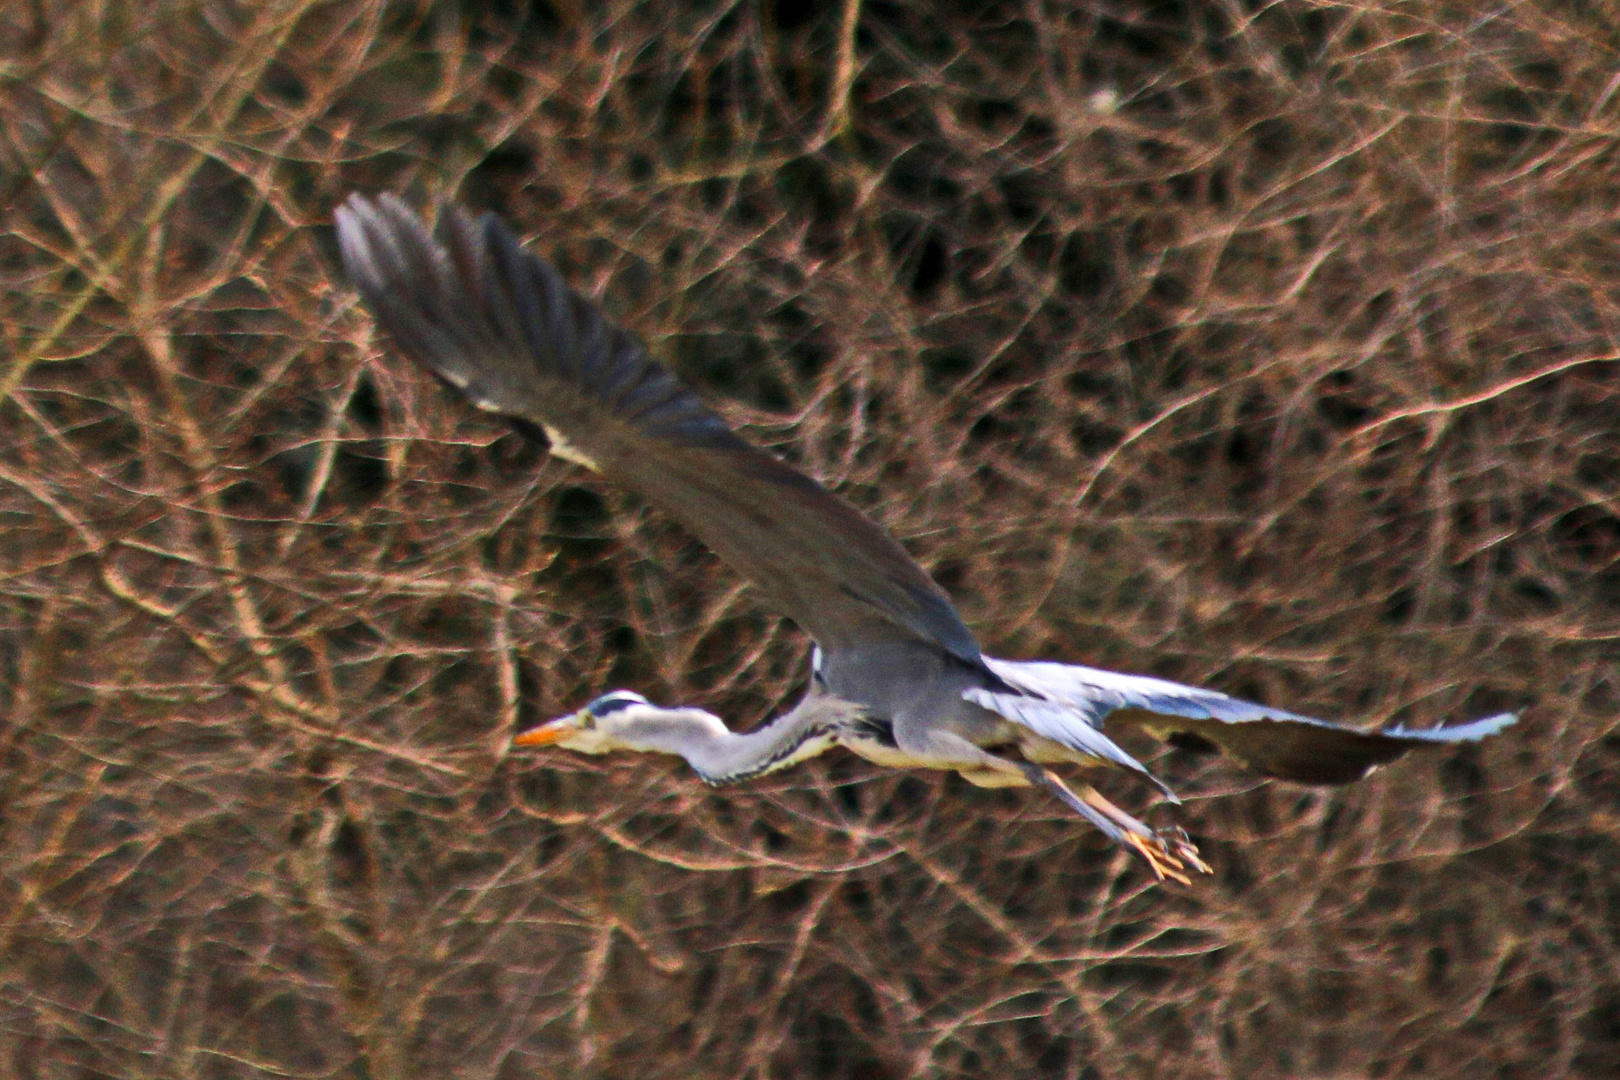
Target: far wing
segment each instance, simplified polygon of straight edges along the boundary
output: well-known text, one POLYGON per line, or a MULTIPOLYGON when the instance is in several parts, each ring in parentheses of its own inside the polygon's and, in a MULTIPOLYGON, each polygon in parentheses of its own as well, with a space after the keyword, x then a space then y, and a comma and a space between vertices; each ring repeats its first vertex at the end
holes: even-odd
POLYGON ((648 354, 631 335, 606 321, 594 306, 568 289, 552 266, 523 250, 509 230, 491 214, 476 222, 458 207, 445 210, 437 239, 400 200, 386 195, 373 202, 355 194, 336 214, 347 275, 400 349, 457 388, 481 409, 508 417, 527 433, 546 432, 554 452, 586 465, 643 496, 683 524, 756 586, 769 606, 792 619, 828 649, 896 638, 927 640, 967 662, 978 664, 978 646, 943 592, 888 533, 805 475, 737 437, 720 418, 648 354))
POLYGON ((1069 723, 1103 731, 1133 725, 1171 742, 1200 742, 1220 750, 1264 775, 1305 783, 1333 784, 1350 782, 1413 749, 1480 740, 1514 723, 1516 714, 1505 713, 1461 725, 1415 730, 1398 727, 1377 731, 1360 731, 1202 689, 1154 678, 1050 662, 1015 662, 985 658, 985 665, 1011 688, 1040 699, 1069 707, 1069 723))

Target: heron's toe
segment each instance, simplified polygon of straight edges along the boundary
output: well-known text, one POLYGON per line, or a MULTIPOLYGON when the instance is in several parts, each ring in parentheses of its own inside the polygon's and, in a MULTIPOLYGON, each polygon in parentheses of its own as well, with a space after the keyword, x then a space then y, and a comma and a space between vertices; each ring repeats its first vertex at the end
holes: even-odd
POLYGON ((1154 830, 1150 837, 1129 831, 1124 838, 1127 845, 1145 861, 1159 881, 1170 879, 1191 886, 1191 880, 1185 871, 1189 869, 1204 873, 1212 873, 1211 867, 1201 859, 1197 849, 1183 829, 1173 826, 1154 830))

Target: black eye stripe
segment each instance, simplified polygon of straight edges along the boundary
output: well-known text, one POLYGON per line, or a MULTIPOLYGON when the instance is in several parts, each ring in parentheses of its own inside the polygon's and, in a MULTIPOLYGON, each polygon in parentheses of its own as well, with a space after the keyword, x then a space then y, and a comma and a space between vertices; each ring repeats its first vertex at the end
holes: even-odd
POLYGON ((647 700, 639 695, 625 691, 618 691, 598 697, 585 708, 592 717, 600 718, 635 704, 648 704, 647 700))

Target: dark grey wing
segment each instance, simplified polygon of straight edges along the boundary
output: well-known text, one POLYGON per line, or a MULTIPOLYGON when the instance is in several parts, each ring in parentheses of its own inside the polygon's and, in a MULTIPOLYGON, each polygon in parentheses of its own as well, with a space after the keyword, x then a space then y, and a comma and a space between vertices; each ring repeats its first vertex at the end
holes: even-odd
POLYGON ((927 641, 972 664, 979 662, 978 646, 944 593, 888 533, 802 473, 743 440, 627 334, 566 286, 552 266, 524 250, 493 214, 476 221, 457 207, 446 208, 437 239, 402 201, 386 195, 373 202, 355 194, 336 213, 345 271, 374 315, 403 351, 465 394, 479 408, 511 418, 523 430, 543 429, 556 451, 637 492, 683 524, 756 586, 769 606, 795 621, 827 649, 897 638, 927 641))
MULTIPOLYGON (((1460 725, 1418 730, 1396 727, 1378 731, 1360 731, 1202 689, 1153 678, 1050 662, 1014 662, 985 658, 985 665, 1011 688, 1070 709, 1070 724, 1104 732, 1134 725, 1170 742, 1215 747, 1264 775, 1305 783, 1333 784, 1350 782, 1413 749, 1480 740, 1514 723, 1515 714, 1502 714, 1460 725)), ((968 691, 969 695, 996 696, 984 691, 968 691)))

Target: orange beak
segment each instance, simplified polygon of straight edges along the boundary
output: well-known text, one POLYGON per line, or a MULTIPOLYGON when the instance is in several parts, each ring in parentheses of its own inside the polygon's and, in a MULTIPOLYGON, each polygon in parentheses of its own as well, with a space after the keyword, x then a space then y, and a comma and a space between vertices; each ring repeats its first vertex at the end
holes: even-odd
POLYGON ((556 744, 578 730, 580 726, 577 716, 570 715, 517 734, 513 739, 513 745, 528 746, 546 746, 556 744))

